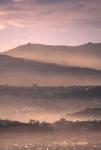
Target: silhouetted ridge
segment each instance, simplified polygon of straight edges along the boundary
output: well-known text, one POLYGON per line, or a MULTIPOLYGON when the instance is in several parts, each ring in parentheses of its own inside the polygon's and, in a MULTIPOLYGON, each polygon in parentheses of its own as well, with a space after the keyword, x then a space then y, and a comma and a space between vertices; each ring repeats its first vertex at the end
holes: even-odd
POLYGON ((79 120, 79 119, 82 120, 82 119, 86 120, 90 120, 99 119, 97 120, 101 119, 101 108, 87 108, 81 111, 70 114, 67 114, 67 118, 69 118, 79 120))
POLYGON ((60 46, 55 45, 51 45, 35 44, 27 43, 29 44, 22 45, 13 49, 7 51, 3 53, 14 57, 29 59, 32 60, 40 61, 48 63, 55 63, 60 65, 64 65, 84 68, 89 68, 100 69, 101 71, 101 60, 100 62, 101 54, 101 43, 90 43, 90 42, 85 44, 76 46, 66 46, 58 45, 60 46))
POLYGON ((20 85, 31 85, 35 83, 39 84, 40 85, 79 85, 96 85, 101 83, 101 71, 99 70, 87 68, 75 67, 58 64, 53 63, 49 63, 38 61, 27 60, 22 58, 16 58, 9 56, 4 55, 0 55, 0 74, 1 72, 0 79, 0 84, 20 85))

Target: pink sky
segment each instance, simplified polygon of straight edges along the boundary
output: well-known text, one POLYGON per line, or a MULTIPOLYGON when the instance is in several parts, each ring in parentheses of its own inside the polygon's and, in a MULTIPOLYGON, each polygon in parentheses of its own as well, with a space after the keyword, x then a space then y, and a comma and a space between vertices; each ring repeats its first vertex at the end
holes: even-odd
POLYGON ((23 44, 30 42, 33 43, 53 44, 70 45, 77 45, 88 42, 101 42, 101 0, 68 0, 0 0, 0 51, 3 51, 17 46, 23 44), (57 25, 58 27, 58 34, 59 36, 57 40, 57 25))

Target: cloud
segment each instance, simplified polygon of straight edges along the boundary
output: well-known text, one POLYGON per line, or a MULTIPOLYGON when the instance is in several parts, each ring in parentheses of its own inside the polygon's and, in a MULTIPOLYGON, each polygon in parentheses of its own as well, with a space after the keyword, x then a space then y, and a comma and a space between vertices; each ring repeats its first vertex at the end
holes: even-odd
POLYGON ((4 29, 6 26, 7 25, 1 24, 0 25, 0 30, 4 29))
POLYGON ((101 22, 98 20, 101 20, 101 1, 99 0, 91 0, 93 1, 89 0, 65 0, 0 0, 0 13, 1 11, 6 14, 4 15, 5 14, 2 15, 0 20, 1 20, 7 24, 9 25, 7 26, 12 25, 9 22, 14 22, 12 24, 14 26, 18 24, 18 27, 27 26, 31 26, 31 24, 36 24, 34 23, 43 24, 44 21, 44 25, 49 23, 53 24, 57 22, 55 21, 59 21, 66 25, 69 24, 69 25, 74 24, 82 23, 82 21, 87 23, 85 24, 89 26, 93 26, 96 28, 97 26, 101 26, 101 22), (15 23, 14 19, 17 22, 15 23))

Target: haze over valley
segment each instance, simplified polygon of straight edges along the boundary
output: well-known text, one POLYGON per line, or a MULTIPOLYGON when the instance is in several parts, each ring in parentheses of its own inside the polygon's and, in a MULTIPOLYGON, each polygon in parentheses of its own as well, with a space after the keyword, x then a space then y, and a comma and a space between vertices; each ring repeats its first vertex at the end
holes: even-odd
POLYGON ((99 43, 97 44, 90 43, 83 45, 74 47, 58 46, 52 46, 37 44, 31 44, 23 45, 12 50, 6 51, 8 52, 1 53, 0 58, 0 68, 1 72, 0 77, 0 82, 2 85, 5 84, 21 86, 22 85, 28 86, 35 84, 42 85, 47 86, 45 85, 55 86, 66 85, 64 86, 71 85, 100 85, 101 83, 101 63, 100 58, 101 54, 100 52, 101 44, 99 43))
POLYGON ((93 44, 95 43, 88 43, 84 45, 71 47, 65 46, 53 46, 37 44, 32 44, 28 43, 30 44, 23 45, 16 48, 0 54, 0 85, 2 85, 0 89, 1 118, 9 119, 11 120, 28 121, 31 117, 37 119, 42 120, 46 120, 50 122, 54 121, 63 117, 74 120, 79 119, 83 117, 84 120, 92 119, 100 119, 100 116, 95 115, 90 117, 91 113, 84 116, 77 116, 73 117, 73 115, 66 116, 66 114, 69 114, 77 112, 87 108, 97 108, 101 107, 101 97, 100 93, 101 87, 100 88, 101 83, 100 56, 101 55, 100 50, 101 44, 99 43, 93 44), (94 63, 88 63, 90 59, 90 61, 94 63), (71 65, 70 60, 72 63, 71 65), (80 96, 79 91, 81 94, 80 96))
POLYGON ((13 49, 9 50, 3 53, 11 56, 21 58, 22 58, 39 61, 50 63, 55 63, 57 64, 75 67, 98 69, 101 69, 101 60, 100 62, 101 54, 101 43, 92 43, 90 42, 85 44, 76 46, 57 46, 51 45, 33 44, 29 43, 24 45, 22 45, 13 49))

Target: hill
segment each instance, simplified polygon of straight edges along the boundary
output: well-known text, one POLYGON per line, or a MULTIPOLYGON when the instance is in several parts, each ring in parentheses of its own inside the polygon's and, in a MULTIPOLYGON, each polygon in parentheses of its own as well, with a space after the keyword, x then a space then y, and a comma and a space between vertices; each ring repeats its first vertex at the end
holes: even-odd
POLYGON ((19 58, 15 58, 8 56, 4 55, 0 55, 0 84, 21 85, 32 85, 35 83, 41 85, 63 85, 100 85, 101 81, 101 71, 99 70, 86 68, 74 67, 59 65, 51 63, 44 63, 36 61, 27 60, 19 58))
POLYGON ((10 50, 6 51, 4 54, 15 57, 23 58, 28 59, 45 62, 52 63, 60 64, 69 66, 84 67, 90 68, 101 69, 101 60, 100 62, 101 54, 101 43, 87 43, 83 45, 77 46, 56 46, 50 45, 34 44, 28 43, 28 44, 20 46, 10 50))
POLYGON ((66 116, 69 120, 69 118, 75 120, 93 120, 97 119, 100 120, 101 118, 101 108, 87 108, 81 111, 70 114, 67 114, 66 116))

